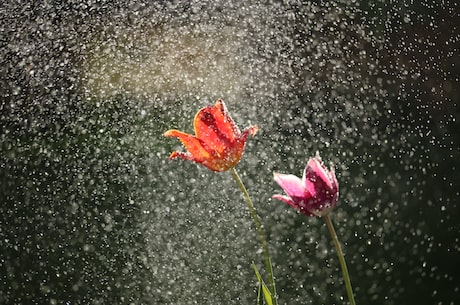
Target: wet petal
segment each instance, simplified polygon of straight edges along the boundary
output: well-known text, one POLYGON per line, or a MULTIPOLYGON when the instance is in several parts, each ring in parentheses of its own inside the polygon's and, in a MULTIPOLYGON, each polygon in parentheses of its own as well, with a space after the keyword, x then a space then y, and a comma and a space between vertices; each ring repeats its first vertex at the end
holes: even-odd
POLYGON ((273 199, 277 199, 286 203, 297 209, 299 209, 299 207, 289 196, 281 195, 273 195, 272 197, 273 199))
POLYGON ((169 157, 170 160, 178 158, 182 159, 187 160, 195 161, 195 159, 192 154, 188 153, 190 152, 183 153, 185 152, 179 152, 175 151, 171 153, 169 157))
POLYGON ((329 175, 326 168, 319 157, 318 155, 317 157, 309 159, 304 175, 306 179, 311 181, 315 183, 316 184, 320 183, 317 179, 321 179, 327 186, 328 188, 332 190, 333 189, 330 176, 329 175))
POLYGON ((298 209, 304 214, 308 216, 322 216, 328 213, 337 205, 338 195, 338 184, 333 166, 331 166, 330 171, 326 168, 318 155, 314 158, 310 158, 301 179, 293 175, 274 174, 275 181, 284 189, 288 196, 275 195, 274 197, 290 204, 298 209))
POLYGON ((200 109, 196 115, 194 121, 194 127, 196 135, 189 134, 176 130, 169 130, 163 135, 180 139, 188 151, 187 153, 174 152, 169 158, 180 158, 197 162, 205 166, 214 171, 225 171, 237 165, 242 157, 246 140, 250 134, 254 135, 257 130, 256 126, 247 128, 243 135, 239 130, 231 118, 222 100, 218 100, 214 105, 200 109))
POLYGON ((223 153, 226 148, 232 147, 236 137, 239 138, 240 134, 239 130, 231 118, 226 109, 225 105, 222 100, 218 100, 215 105, 206 107, 200 110, 195 117, 194 122, 195 136, 203 141, 212 149, 221 154, 223 153))
POLYGON ((288 174, 286 174, 274 173, 274 179, 283 189, 286 193, 286 194, 292 198, 301 198, 305 197, 306 193, 306 188, 305 190, 304 184, 300 178, 294 175, 288 174))
POLYGON ((314 197, 316 194, 316 188, 314 183, 308 179, 304 179, 305 187, 307 191, 310 195, 314 197))
POLYGON ((217 125, 219 131, 226 136, 229 140, 233 142, 235 138, 240 136, 240 130, 234 122, 230 115, 224 102, 219 99, 214 106, 218 110, 215 117, 217 125))
MULTIPOLYGON (((177 138, 181 141, 188 151, 193 157, 194 160, 199 162, 211 158, 211 153, 204 143, 199 139, 192 135, 176 130, 169 130, 163 134, 167 137, 173 137, 177 138)), ((178 153, 174 154, 174 153, 169 157, 179 157, 185 159, 192 160, 182 154, 178 153)))
POLYGON ((332 182, 332 187, 334 191, 338 192, 338 182, 335 174, 335 170, 333 166, 334 165, 331 165, 330 170, 330 174, 332 182))
POLYGON ((245 143, 249 135, 253 136, 257 133, 258 129, 258 127, 256 126, 253 126, 245 128, 241 136, 241 138, 245 143))

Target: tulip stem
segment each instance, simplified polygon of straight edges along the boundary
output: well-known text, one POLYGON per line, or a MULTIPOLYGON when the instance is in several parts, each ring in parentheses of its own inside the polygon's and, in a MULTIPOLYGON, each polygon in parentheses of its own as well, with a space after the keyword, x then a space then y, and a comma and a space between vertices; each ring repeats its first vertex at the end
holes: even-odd
POLYGON ((272 296, 273 305, 277 305, 277 297, 274 278, 273 270, 267 244, 261 223, 248 192, 237 172, 234 167, 230 170, 233 177, 244 196, 245 200, 247 204, 252 218, 256 227, 262 246, 264 252, 266 268, 268 272, 269 282, 269 289, 272 296))
POLYGON ((327 226, 337 252, 337 253, 341 267, 346 288, 350 304, 352 305, 356 305, 354 298, 351 282, 346 263, 338 238, 330 217, 328 213, 324 217, 327 226))

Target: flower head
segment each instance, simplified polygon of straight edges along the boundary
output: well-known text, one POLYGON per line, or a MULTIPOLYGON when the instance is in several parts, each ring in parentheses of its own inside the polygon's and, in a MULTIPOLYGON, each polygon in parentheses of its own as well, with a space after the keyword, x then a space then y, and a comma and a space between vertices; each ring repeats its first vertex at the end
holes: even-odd
POLYGON ((278 199, 292 206, 308 216, 322 216, 330 212, 336 206, 338 198, 338 184, 333 166, 328 170, 321 159, 318 153, 315 158, 310 158, 301 179, 295 175, 274 173, 274 179, 285 191, 286 195, 274 195, 272 198, 278 199))
POLYGON ((224 103, 222 100, 218 100, 214 105, 208 106, 199 110, 194 119, 194 125, 195 135, 188 134, 177 130, 168 130, 163 136, 178 138, 186 148, 188 152, 174 152, 170 155, 169 159, 179 158, 196 162, 203 165, 216 172, 225 171, 237 165, 242 157, 246 141, 249 135, 254 135, 258 130, 257 126, 248 127, 241 133, 230 116, 224 103))

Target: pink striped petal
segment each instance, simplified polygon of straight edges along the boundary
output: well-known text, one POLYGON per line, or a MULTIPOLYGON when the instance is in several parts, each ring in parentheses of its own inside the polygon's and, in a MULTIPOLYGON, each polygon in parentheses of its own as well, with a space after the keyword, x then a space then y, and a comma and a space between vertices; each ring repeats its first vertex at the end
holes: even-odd
POLYGON ((289 197, 294 198, 301 198, 305 197, 305 188, 304 184, 300 178, 294 175, 290 174, 286 174, 274 173, 274 179, 277 184, 284 190, 289 197))
POLYGON ((273 199, 277 199, 288 204, 297 209, 300 209, 298 205, 291 199, 291 197, 283 195, 273 195, 272 197, 273 199))
POLYGON ((319 156, 314 157, 316 158, 310 158, 308 162, 307 166, 305 170, 305 174, 304 174, 307 180, 311 180, 313 182, 320 183, 322 183, 318 181, 314 181, 319 177, 327 186, 328 188, 332 190, 333 188, 329 174, 326 168, 322 162, 319 156))

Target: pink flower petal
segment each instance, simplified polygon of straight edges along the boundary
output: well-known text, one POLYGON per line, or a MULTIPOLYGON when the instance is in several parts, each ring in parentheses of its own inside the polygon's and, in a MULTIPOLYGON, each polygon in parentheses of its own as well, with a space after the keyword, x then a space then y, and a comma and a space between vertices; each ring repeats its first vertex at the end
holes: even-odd
POLYGON ((335 170, 333 166, 331 164, 330 170, 330 174, 332 181, 333 190, 338 193, 338 182, 335 174, 335 170))
POLYGON ((333 165, 328 170, 321 160, 318 153, 315 158, 310 158, 301 179, 293 175, 274 174, 274 179, 286 192, 287 196, 277 195, 272 197, 278 199, 292 206, 307 216, 323 216, 331 211, 337 205, 338 195, 338 184, 333 165))
POLYGON ((305 187, 307 191, 311 196, 312 197, 316 196, 316 190, 314 182, 311 181, 307 179, 304 180, 305 187))
MULTIPOLYGON (((326 168, 319 157, 318 155, 317 157, 309 159, 307 166, 305 170, 305 174, 304 174, 308 181, 309 180, 315 182, 317 176, 318 177, 332 190, 333 188, 329 174, 326 168)), ((320 181, 316 181, 317 184, 320 181)))
POLYGON ((300 209, 298 205, 288 196, 280 195, 273 195, 272 197, 273 199, 277 199, 286 203, 297 209, 300 209))
POLYGON ((301 198, 305 197, 306 190, 304 184, 300 178, 294 175, 288 174, 286 174, 274 173, 274 179, 276 183, 280 185, 289 197, 294 198, 301 198))

